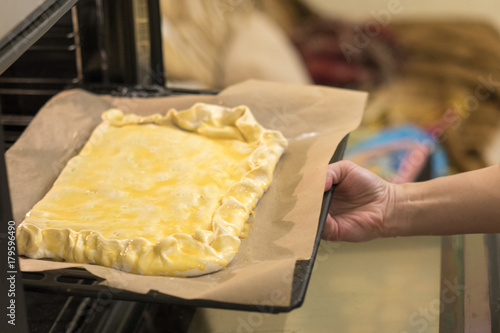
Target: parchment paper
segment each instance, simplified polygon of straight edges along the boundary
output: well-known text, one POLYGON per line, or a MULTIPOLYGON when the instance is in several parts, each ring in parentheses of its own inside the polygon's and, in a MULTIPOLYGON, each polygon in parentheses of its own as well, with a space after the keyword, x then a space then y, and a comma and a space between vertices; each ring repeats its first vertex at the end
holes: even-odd
POLYGON ((167 112, 169 108, 186 109, 198 101, 232 107, 243 104, 249 106, 255 117, 264 127, 280 130, 289 141, 289 147, 277 166, 273 182, 257 205, 248 237, 243 240, 238 254, 226 269, 208 275, 192 278, 175 278, 134 275, 99 266, 76 264, 43 260, 21 259, 21 270, 26 271, 38 271, 80 266, 95 275, 105 279, 101 284, 138 293, 146 293, 151 290, 186 299, 204 299, 224 302, 273 306, 286 306, 290 304, 292 279, 296 260, 311 258, 320 212, 327 164, 342 138, 357 127, 361 119, 367 93, 316 86, 294 85, 252 80, 229 87, 216 96, 197 95, 155 98, 120 98, 96 95, 80 90, 65 91, 57 95, 43 107, 17 142, 6 154, 8 172, 15 222, 20 223, 24 216, 49 189, 68 160, 77 154, 94 129, 101 121, 100 115, 110 107, 117 107, 128 113, 144 115, 167 112))

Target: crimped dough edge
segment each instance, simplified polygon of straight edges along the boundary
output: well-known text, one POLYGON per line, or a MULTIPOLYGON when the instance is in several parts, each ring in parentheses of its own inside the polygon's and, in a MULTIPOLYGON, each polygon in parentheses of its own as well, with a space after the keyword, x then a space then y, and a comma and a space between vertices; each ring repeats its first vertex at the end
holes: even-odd
POLYGON ((118 269, 127 272, 146 275, 195 276, 214 272, 227 266, 239 249, 241 235, 247 219, 260 198, 271 183, 275 167, 287 146, 287 141, 280 132, 263 128, 256 120, 247 106, 239 106, 232 108, 202 103, 197 103, 188 109, 180 111, 171 108, 165 116, 154 114, 146 117, 133 114, 124 114, 120 109, 110 109, 102 114, 103 121, 94 131, 85 146, 92 145, 95 138, 104 135, 109 125, 118 127, 133 124, 154 124, 174 127, 209 137, 243 140, 249 143, 255 143, 257 147, 248 158, 250 169, 241 179, 230 187, 224 196, 212 219, 212 231, 200 230, 192 235, 178 233, 164 238, 155 244, 142 237, 118 240, 105 238, 99 232, 83 230, 76 232, 70 228, 59 229, 55 228, 41 229, 33 223, 22 221, 17 230, 19 254, 35 259, 48 258, 77 263, 90 263, 118 269), (182 251, 187 248, 196 249, 197 254, 193 255, 192 251, 182 251), (193 263, 188 269, 182 264, 187 262, 193 263))

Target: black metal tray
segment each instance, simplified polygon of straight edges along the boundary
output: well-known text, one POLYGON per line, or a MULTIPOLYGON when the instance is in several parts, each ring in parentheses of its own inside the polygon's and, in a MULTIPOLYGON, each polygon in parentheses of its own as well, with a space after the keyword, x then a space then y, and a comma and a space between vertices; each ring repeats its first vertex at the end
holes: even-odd
MULTIPOLYGON (((304 300, 314 263, 321 239, 321 232, 325 223, 334 189, 332 185, 332 189, 324 194, 323 200, 313 252, 310 260, 298 260, 295 266, 290 305, 285 307, 279 306, 265 306, 261 305, 229 303, 200 299, 183 299, 158 292, 153 290, 146 294, 141 294, 106 286, 99 285, 101 278, 96 277, 84 269, 75 268, 37 272, 23 272, 23 283, 26 291, 34 291, 100 298, 105 302, 112 300, 123 300, 145 302, 154 302, 199 307, 203 307, 250 311, 256 311, 266 313, 273 313, 288 312, 301 306, 304 300)), ((338 161, 342 159, 347 143, 348 135, 339 144, 330 162, 338 161)))

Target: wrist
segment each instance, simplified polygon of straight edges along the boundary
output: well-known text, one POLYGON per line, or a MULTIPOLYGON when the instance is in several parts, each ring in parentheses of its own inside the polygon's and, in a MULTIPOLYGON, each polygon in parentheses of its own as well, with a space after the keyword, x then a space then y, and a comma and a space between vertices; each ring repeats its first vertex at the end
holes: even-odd
POLYGON ((413 191, 412 184, 390 184, 390 188, 388 197, 386 214, 383 225, 384 226, 381 235, 383 237, 412 236, 411 227, 413 204, 412 193, 413 191))

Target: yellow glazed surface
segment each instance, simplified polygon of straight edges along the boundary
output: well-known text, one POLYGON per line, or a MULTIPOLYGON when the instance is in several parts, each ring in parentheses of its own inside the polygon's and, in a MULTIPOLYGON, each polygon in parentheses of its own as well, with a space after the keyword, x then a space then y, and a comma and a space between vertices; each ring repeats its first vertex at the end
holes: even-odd
POLYGON ((287 144, 286 139, 277 131, 267 130, 258 124, 248 108, 244 106, 231 108, 199 103, 184 111, 171 110, 164 116, 158 114, 142 117, 112 109, 103 114, 103 122, 97 127, 80 153, 69 161, 48 193, 32 209, 17 229, 19 253, 32 258, 50 258, 80 263, 93 263, 134 273, 150 275, 192 276, 213 272, 226 266, 238 250, 248 216, 272 180, 272 173, 287 144))

